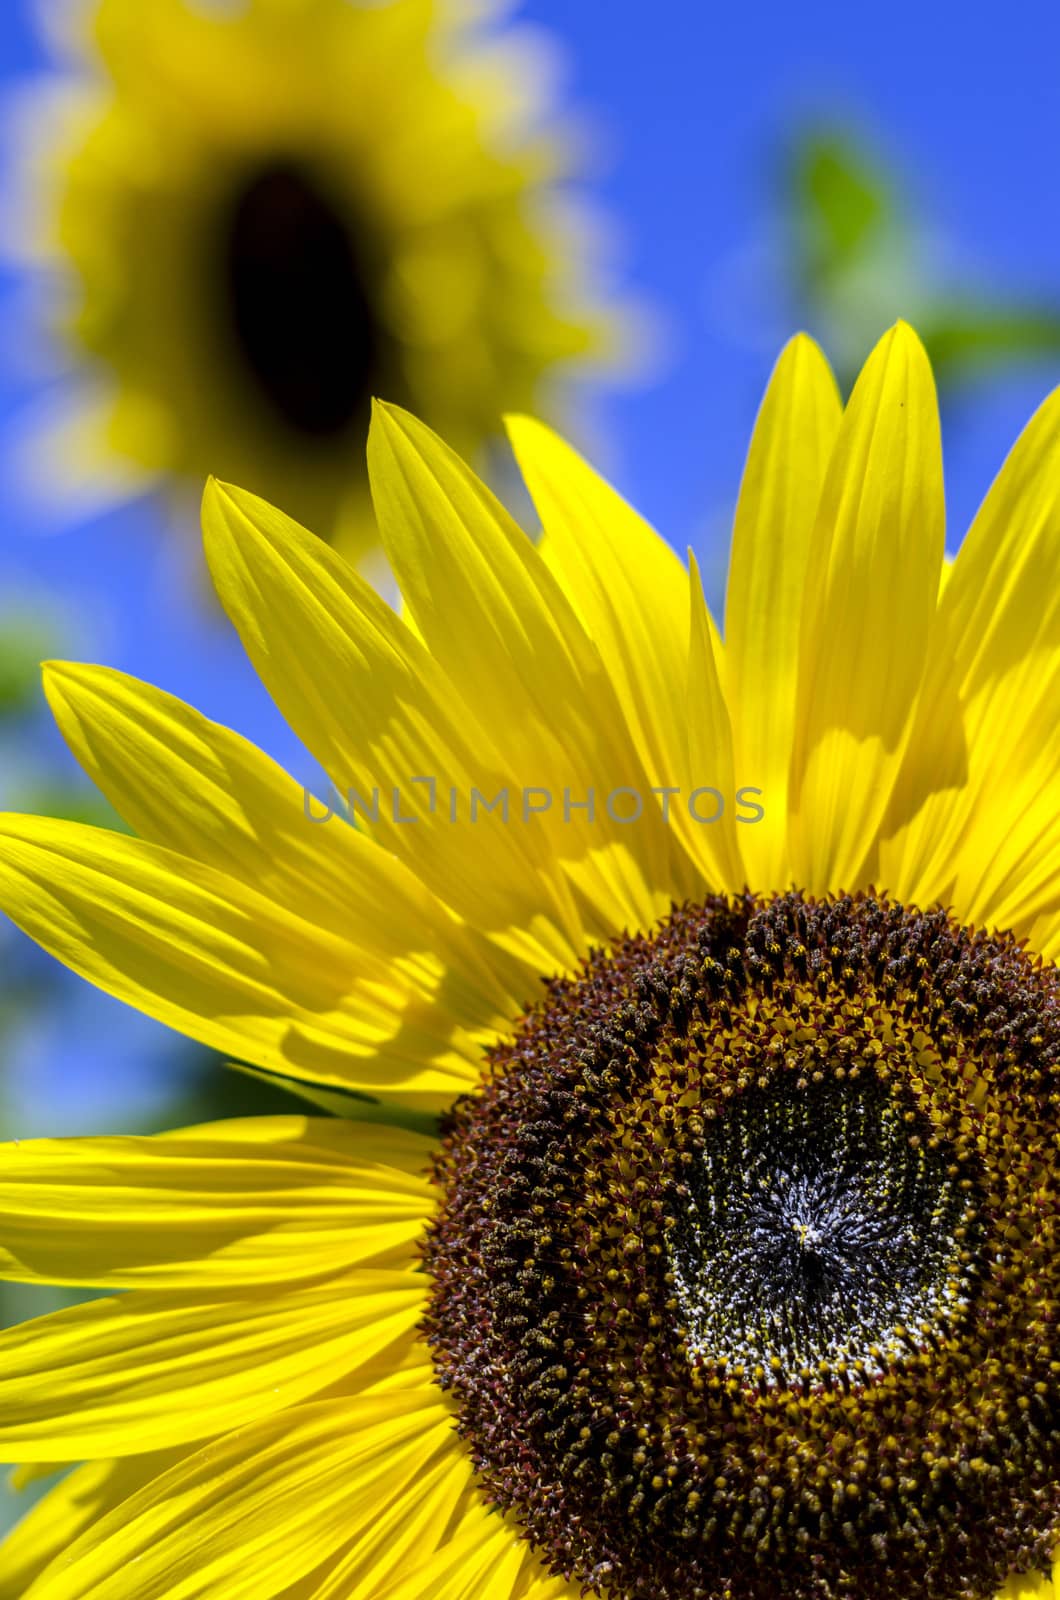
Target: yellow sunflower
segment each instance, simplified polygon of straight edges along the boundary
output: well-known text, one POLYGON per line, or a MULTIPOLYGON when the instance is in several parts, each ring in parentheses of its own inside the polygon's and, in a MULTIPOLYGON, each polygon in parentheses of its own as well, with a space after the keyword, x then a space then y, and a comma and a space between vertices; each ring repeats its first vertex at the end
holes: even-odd
POLYGON ((230 1121, 155 1137, 11 1144, 0 1172, 0 1244, 9 1277, 120 1291, 8 1331, 0 1342, 0 1455, 32 1471, 78 1461, 10 1537, 0 1595, 45 1600, 576 1600, 841 1600, 1047 1595, 1060 1506, 1060 1167, 1060 805, 1060 392, 1043 405, 1005 465, 945 579, 940 437, 930 368, 915 335, 900 325, 874 351, 844 412, 823 358, 805 337, 787 347, 766 395, 743 476, 722 645, 696 578, 610 487, 540 423, 514 421, 512 442, 547 532, 537 549, 456 456, 409 415, 382 407, 368 449, 380 534, 408 604, 398 617, 335 552, 251 494, 211 483, 204 504, 208 558, 220 596, 270 692, 336 783, 330 804, 309 797, 250 744, 144 683, 97 667, 50 665, 47 692, 72 750, 140 838, 36 818, 3 819, 0 900, 34 939, 99 986, 333 1109, 354 1091, 384 1098, 401 1127, 316 1115, 230 1121), (446 1112, 437 1133, 409 1126, 427 1111, 446 1112))
POLYGON ((557 127, 544 129, 545 77, 538 49, 516 29, 500 34, 458 0, 242 0, 210 7, 190 0, 77 0, 65 41, 70 69, 30 105, 26 235, 37 260, 57 271, 64 294, 53 318, 88 387, 71 420, 47 437, 43 466, 59 483, 109 478, 130 493, 161 477, 198 493, 209 470, 270 495, 330 538, 337 531, 356 547, 373 537, 362 458, 371 393, 412 406, 467 454, 495 437, 502 410, 551 404, 547 382, 579 359, 601 357, 611 340, 610 317, 579 280, 575 219, 559 198, 570 161, 557 127))

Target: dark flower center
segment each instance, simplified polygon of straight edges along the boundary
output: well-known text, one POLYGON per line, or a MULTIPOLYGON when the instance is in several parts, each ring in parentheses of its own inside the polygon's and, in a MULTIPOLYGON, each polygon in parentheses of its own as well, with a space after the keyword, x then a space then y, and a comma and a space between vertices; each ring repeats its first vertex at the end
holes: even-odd
POLYGON ((1060 1099, 1060 983, 1012 941, 959 929, 940 911, 924 914, 866 894, 816 903, 794 895, 714 899, 678 910, 652 934, 621 941, 591 958, 578 978, 556 982, 490 1059, 483 1086, 452 1111, 436 1171, 442 1202, 425 1251, 434 1286, 426 1333, 487 1495, 516 1518, 553 1571, 621 1600, 887 1600, 918 1595, 992 1598, 1010 1573, 1048 1567, 1060 1513, 1060 1409, 1057 1112, 1060 1099))
POLYGON ((296 434, 324 439, 342 432, 364 416, 379 373, 383 354, 383 335, 374 306, 371 279, 346 216, 313 176, 294 161, 278 160, 250 174, 234 198, 227 218, 224 254, 227 318, 249 373, 276 417, 296 434))
POLYGON ((973 1280, 962 1259, 970 1232, 977 1233, 975 1204, 948 1173, 953 1151, 932 1136, 931 1125, 910 1096, 890 1092, 877 1078, 800 1080, 783 1075, 766 1089, 748 1089, 704 1138, 675 1211, 671 1258, 679 1314, 687 1330, 690 1355, 708 1362, 723 1359, 765 1385, 806 1387, 882 1373, 918 1339, 928 1340, 967 1303, 973 1280))

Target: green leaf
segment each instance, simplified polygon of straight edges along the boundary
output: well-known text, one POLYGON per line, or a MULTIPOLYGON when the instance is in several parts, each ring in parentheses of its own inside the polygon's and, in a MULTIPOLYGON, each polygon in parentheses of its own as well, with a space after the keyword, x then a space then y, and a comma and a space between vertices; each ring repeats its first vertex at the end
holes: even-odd
POLYGON ((808 233, 815 272, 826 277, 841 270, 896 218, 888 185, 880 169, 868 160, 850 137, 839 133, 810 132, 795 141, 792 182, 794 205, 808 233))
POLYGON ((40 662, 50 654, 52 633, 40 621, 0 613, 0 716, 11 716, 32 708, 41 699, 40 678, 40 662))
POLYGON ((959 378, 965 373, 990 370, 1011 362, 1060 354, 1060 308, 969 300, 963 303, 955 299, 920 312, 919 330, 940 381, 959 378))
POLYGON ((783 259, 803 317, 825 346, 844 387, 848 389, 875 341, 898 316, 912 323, 925 343, 941 388, 951 389, 989 370, 1060 355, 1060 293, 1052 303, 1042 295, 987 281, 960 268, 934 228, 915 215, 905 185, 847 131, 819 126, 792 132, 790 139, 785 200, 790 224, 790 246, 783 259))

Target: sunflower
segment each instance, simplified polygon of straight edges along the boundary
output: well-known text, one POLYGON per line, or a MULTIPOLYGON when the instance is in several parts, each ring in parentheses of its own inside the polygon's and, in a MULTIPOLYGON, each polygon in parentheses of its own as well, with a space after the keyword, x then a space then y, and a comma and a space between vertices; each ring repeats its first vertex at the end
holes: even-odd
POLYGON ((411 405, 466 453, 478 452, 496 433, 501 411, 547 403, 546 381, 579 359, 601 357, 611 340, 610 319, 577 279, 577 220, 559 198, 569 162, 558 128, 544 130, 544 72, 528 37, 485 29, 458 0, 246 0, 212 8, 184 0, 99 0, 75 7, 64 44, 72 66, 29 106, 29 235, 37 258, 58 272, 65 291, 55 320, 87 383, 84 401, 45 442, 43 466, 59 482, 108 476, 130 493, 161 477, 197 493, 208 471, 223 473, 278 500, 329 537, 338 531, 355 547, 373 535, 362 456, 372 392, 411 405))
POLYGON ((7 1147, 0 1176, 2 1264, 10 1277, 115 1291, 2 1336, 0 1453, 31 1473, 78 1461, 11 1535, 0 1594, 43 1600, 280 1600, 761 1600, 1046 1595, 1060 1512, 1060 1178, 1055 1155, 1060 1076, 1060 774, 1054 724, 1060 656, 1060 391, 1031 420, 948 569, 935 390, 921 345, 901 324, 876 347, 844 411, 820 352, 802 336, 783 352, 758 417, 738 505, 722 644, 695 575, 573 451, 536 421, 515 420, 511 440, 547 532, 536 548, 456 455, 406 413, 379 408, 368 450, 380 534, 407 601, 400 617, 331 549, 250 493, 211 483, 203 518, 217 591, 269 690, 336 784, 327 803, 308 795, 251 745, 144 683, 97 667, 50 665, 46 689, 67 741, 139 838, 31 817, 3 820, 0 901, 40 944, 99 986, 333 1110, 377 1096, 382 1123, 317 1114, 229 1121, 155 1137, 30 1141, 7 1147))

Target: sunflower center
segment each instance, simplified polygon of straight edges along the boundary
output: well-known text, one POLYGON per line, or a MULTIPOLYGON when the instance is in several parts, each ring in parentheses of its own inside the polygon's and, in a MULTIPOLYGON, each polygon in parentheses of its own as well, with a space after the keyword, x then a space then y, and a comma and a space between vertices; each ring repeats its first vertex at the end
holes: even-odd
POLYGON ((426 1333, 486 1494, 515 1518, 555 1572, 620 1600, 810 1600, 993 1596, 1009 1572, 1047 1567, 1060 1515, 1060 1361, 1054 1359, 1060 1288, 1057 1242, 1060 1192, 1053 1169, 1060 1090, 1060 984, 1006 936, 991 938, 865 895, 815 903, 792 893, 765 902, 749 896, 681 908, 656 930, 597 953, 576 978, 552 983, 509 1040, 493 1049, 482 1087, 451 1113, 436 1170, 441 1205, 425 1249, 433 1289, 426 1333))
POLYGON ((277 160, 248 175, 230 203, 224 245, 227 318, 246 367, 259 392, 279 421, 303 437, 326 438, 343 432, 365 412, 381 362, 382 332, 375 312, 369 276, 343 210, 309 172, 293 161, 277 160))
POLYGON ((911 1330, 925 1340, 964 1304, 971 1287, 956 1234, 974 1227, 974 1207, 948 1172, 953 1152, 939 1142, 931 1147, 931 1125, 910 1097, 889 1094, 876 1078, 849 1083, 822 1078, 818 1083, 782 1078, 768 1090, 749 1090, 720 1122, 694 1159, 671 1239, 671 1260, 679 1313, 693 1358, 728 1362, 763 1374, 767 1385, 838 1382, 849 1373, 880 1375, 907 1349, 911 1330))

